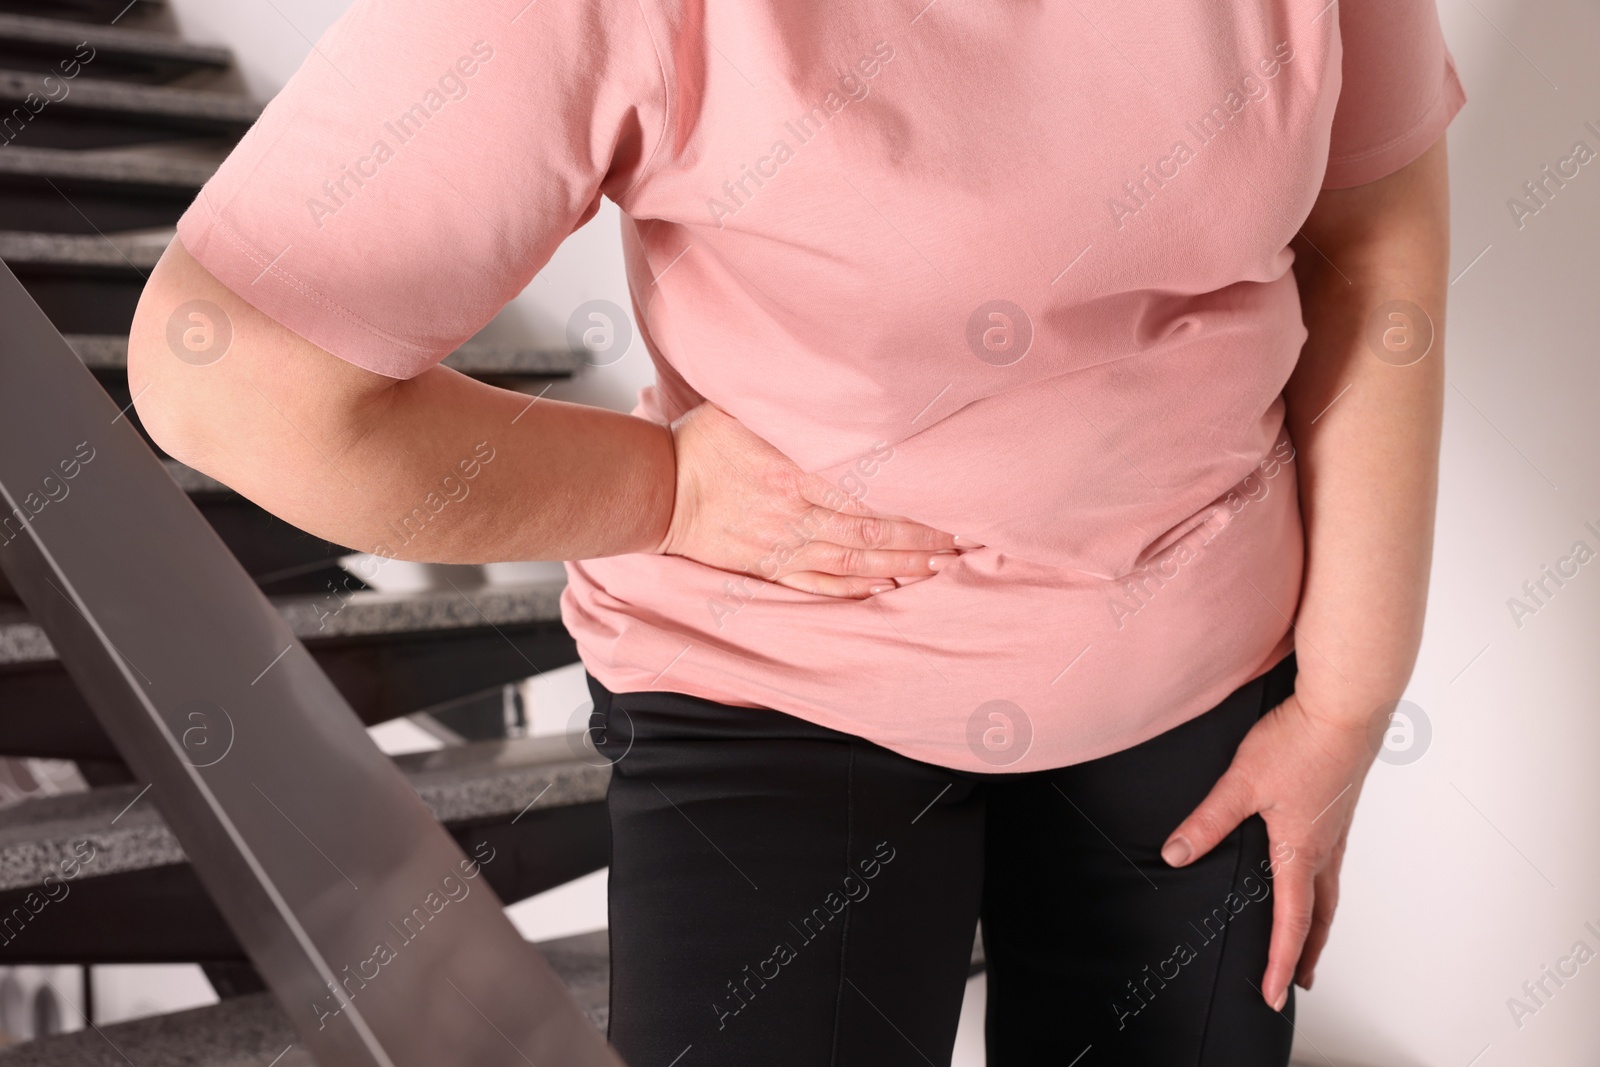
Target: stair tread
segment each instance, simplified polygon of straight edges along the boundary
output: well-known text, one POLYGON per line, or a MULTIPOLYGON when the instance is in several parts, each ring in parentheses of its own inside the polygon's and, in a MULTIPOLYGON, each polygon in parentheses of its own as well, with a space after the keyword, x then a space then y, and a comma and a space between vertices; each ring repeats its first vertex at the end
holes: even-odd
MULTIPOLYGON (((171 86, 152 86, 80 75, 71 82, 72 90, 49 107, 116 112, 162 118, 210 120, 247 126, 258 118, 264 105, 242 93, 171 86)), ((47 96, 42 87, 42 74, 0 68, 0 101, 22 101, 31 91, 47 96)))
POLYGON ((224 68, 232 64, 232 52, 225 47, 195 43, 173 35, 122 27, 89 25, 30 15, 0 14, 0 40, 17 41, 47 45, 59 45, 68 50, 85 41, 99 53, 179 61, 200 66, 224 68))
MULTIPOLYGON (((469 743, 441 750, 393 757, 438 821, 455 826, 518 819, 524 811, 564 807, 603 800, 611 768, 600 757, 583 755, 579 734, 469 743)), ((74 855, 74 847, 87 840, 94 848, 93 860, 82 867, 79 877, 95 877, 184 863, 184 851, 141 786, 134 784, 28 799, 0 811, 0 891, 40 885, 51 873, 60 878, 61 863, 74 855)))
POLYGON ((143 273, 153 268, 175 235, 175 229, 166 229, 107 234, 85 235, 0 231, 0 259, 11 265, 68 266, 106 268, 143 273))
MULTIPOLYGON (((43 1039, 0 1050, 0 1063, 23 1067, 125 1067, 130 1061, 144 1067, 304 1067, 314 1065, 282 1010, 270 994, 262 993, 225 1000, 215 1005, 111 1025, 43 1039)), ((608 931, 600 930, 535 944, 591 1021, 599 1030, 605 1030, 609 1005, 608 931)))
MULTIPOLYGON (((443 361, 444 365, 470 375, 536 376, 545 377, 568 376, 584 364, 584 354, 574 350, 513 344, 467 341, 443 361)), ((128 338, 123 335, 97 334, 68 334, 66 339, 83 362, 95 370, 113 370, 126 368, 128 338)))
POLYGON ((37 177, 55 180, 84 180, 133 186, 164 186, 186 191, 197 191, 218 167, 215 161, 182 158, 147 152, 117 152, 29 147, 10 145, 0 155, 0 177, 37 177))
POLYGON ((165 10, 165 0, 0 0, 0 10, 13 11, 25 6, 27 14, 78 25, 86 22, 102 24, 108 21, 120 21, 123 16, 139 9, 134 15, 135 21, 144 11, 165 10))
MULTIPOLYGON (((0 1051, 0 1064, 17 1067, 124 1067, 131 1062, 143 1067, 315 1067, 315 1062, 300 1046, 289 1020, 270 993, 259 993, 223 1001, 214 1005, 101 1027, 24 1043, 0 1051)), ((594 1026, 604 1033, 609 1019, 609 931, 603 929, 534 943, 594 1026)), ((975 942, 969 972, 974 975, 984 971, 981 931, 975 942)))
MULTIPOLYGON (((382 592, 368 590, 332 595, 275 597, 272 602, 297 638, 312 641, 344 637, 404 634, 558 621, 563 579, 555 578, 542 581, 487 585, 459 592, 453 589, 412 592, 382 592)), ((21 605, 0 603, 0 666, 57 661, 58 657, 49 638, 21 605)))

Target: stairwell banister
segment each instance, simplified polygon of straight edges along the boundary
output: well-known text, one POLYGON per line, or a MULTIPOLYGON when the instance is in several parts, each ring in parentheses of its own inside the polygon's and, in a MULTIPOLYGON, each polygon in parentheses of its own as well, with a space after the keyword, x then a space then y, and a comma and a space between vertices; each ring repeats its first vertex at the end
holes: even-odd
POLYGON ((372 957, 376 948, 447 877, 463 878, 469 862, 392 763, 375 748, 352 710, 8 268, 0 268, 0 566, 43 629, 124 759, 144 783, 204 884, 293 1023, 306 1048, 324 1067, 436 1067, 440 1065, 621 1067, 621 1061, 588 1022, 548 965, 518 934, 485 884, 442 908, 368 980, 348 968, 372 957))

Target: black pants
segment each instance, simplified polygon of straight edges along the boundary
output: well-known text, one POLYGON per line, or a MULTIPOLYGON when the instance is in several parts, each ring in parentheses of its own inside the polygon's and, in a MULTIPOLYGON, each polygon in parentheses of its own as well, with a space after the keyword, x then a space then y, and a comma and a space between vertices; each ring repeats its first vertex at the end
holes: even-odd
POLYGON ((949 1064, 979 917, 988 976, 987 1041, 989 1067, 1284 1067, 1291 1047, 1293 998, 1280 1017, 1259 993, 1271 928, 1270 852, 1263 821, 1253 816, 1214 851, 1186 869, 1170 869, 1158 856, 1165 838, 1208 792, 1255 721, 1294 690, 1293 655, 1208 712, 1137 747, 1067 768, 1023 774, 969 774, 914 761, 863 740, 772 711, 744 709, 669 693, 612 694, 591 677, 593 738, 615 767, 610 787, 611 1039, 631 1067, 920 1067, 949 1064))

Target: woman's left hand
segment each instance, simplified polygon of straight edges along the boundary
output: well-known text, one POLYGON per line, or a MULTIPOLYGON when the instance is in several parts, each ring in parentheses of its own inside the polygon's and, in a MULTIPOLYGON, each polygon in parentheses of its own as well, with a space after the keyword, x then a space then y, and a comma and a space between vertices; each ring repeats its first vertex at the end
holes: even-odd
POLYGON ((1292 978, 1309 990, 1317 961, 1326 942, 1337 902, 1339 873, 1357 797, 1375 755, 1365 719, 1316 714, 1296 694, 1264 715, 1243 739, 1230 766, 1203 801, 1170 836, 1161 853, 1170 865, 1184 866, 1211 850, 1252 814, 1260 813, 1266 824, 1276 866, 1271 949, 1260 989, 1269 1005, 1281 1012, 1292 978))

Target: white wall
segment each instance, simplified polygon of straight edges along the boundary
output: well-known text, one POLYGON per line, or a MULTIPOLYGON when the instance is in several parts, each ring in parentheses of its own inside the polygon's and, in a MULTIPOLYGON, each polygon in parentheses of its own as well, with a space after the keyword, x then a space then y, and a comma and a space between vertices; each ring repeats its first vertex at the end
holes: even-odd
MULTIPOLYGON (((1343 1067, 1589 1067, 1600 1062, 1600 963, 1583 967, 1533 1015, 1515 1024, 1506 1002, 1581 940, 1600 953, 1600 887, 1600 717, 1593 714, 1600 689, 1600 562, 1590 564, 1518 628, 1505 602, 1581 540, 1599 552, 1600 522, 1600 430, 1592 429, 1600 379, 1596 350, 1596 251, 1600 246, 1600 161, 1590 165, 1519 231, 1505 201, 1580 139, 1599 152, 1600 130, 1600 13, 1573 0, 1440 0, 1441 16, 1471 102, 1451 129, 1455 273, 1448 338, 1450 377, 1437 553, 1429 625, 1411 693, 1433 725, 1432 747, 1414 764, 1376 766, 1363 799, 1346 866, 1344 903, 1314 993, 1301 996, 1297 1061, 1343 1067)), ((232 45, 253 91, 264 97, 282 83, 345 4, 304 0, 170 0, 189 37, 232 45)), ((556 342, 569 311, 584 299, 603 297, 628 305, 610 205, 487 331, 494 337, 556 342)), ((560 388, 560 395, 625 409, 651 371, 638 342, 625 359, 560 388)), ((576 688, 556 686, 547 696, 557 706, 571 703, 576 688)))
POLYGON ((1446 31, 1470 100, 1452 128, 1453 283, 1447 341, 1449 386, 1439 523, 1429 620, 1421 659, 1409 696, 1432 719, 1433 746, 1416 764, 1375 766, 1354 830, 1339 921, 1314 994, 1303 997, 1302 1052, 1306 1063, 1383 1064, 1392 1067, 1585 1067, 1600 1062, 1600 963, 1583 967, 1518 1027, 1506 1002, 1582 940, 1599 953, 1600 927, 1600 717, 1595 714, 1600 685, 1600 563, 1590 564, 1518 628, 1506 602, 1581 539, 1598 552, 1600 519, 1600 456, 1592 430, 1600 386, 1595 320, 1600 242, 1600 160, 1590 164, 1519 230, 1505 202, 1580 139, 1599 152, 1600 129, 1600 12, 1581 4, 1440 0, 1446 31))

